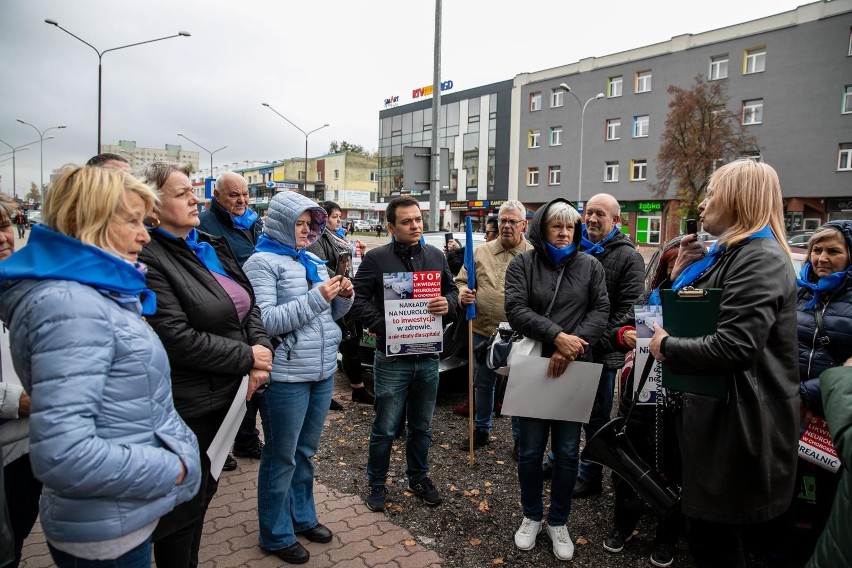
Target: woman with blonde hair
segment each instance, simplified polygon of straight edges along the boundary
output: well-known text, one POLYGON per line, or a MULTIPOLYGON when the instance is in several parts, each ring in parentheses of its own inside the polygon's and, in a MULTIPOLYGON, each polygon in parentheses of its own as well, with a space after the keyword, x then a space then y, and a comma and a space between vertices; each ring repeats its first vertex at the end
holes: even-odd
POLYGON ((141 316, 153 313, 157 301, 145 284, 144 267, 137 262, 139 252, 149 238, 142 221, 157 201, 150 189, 123 172, 98 167, 73 167, 65 170, 47 192, 42 223, 33 227, 28 245, 0 265, 0 316, 11 331, 11 351, 17 373, 32 399, 30 418, 30 456, 34 473, 44 484, 39 513, 53 559, 60 568, 97 566, 148 567, 151 561, 151 537, 160 517, 198 492, 200 474, 197 440, 175 411, 171 394, 168 359, 162 343, 141 316))
POLYGON ((784 238, 783 211, 780 184, 774 168, 745 158, 722 166, 711 177, 705 198, 699 207, 704 230, 720 237, 706 256, 693 235, 683 237, 669 286, 675 291, 687 286, 722 289, 716 334, 696 337, 674 337, 658 326, 650 345, 651 353, 676 374, 726 376, 727 396, 718 398, 684 392, 682 407, 675 417, 683 465, 682 510, 687 519, 687 541, 698 567, 745 566, 744 552, 755 555, 776 554, 782 547, 783 530, 766 530, 786 512, 791 503, 795 477, 799 428, 799 390, 796 336, 796 279, 784 238))

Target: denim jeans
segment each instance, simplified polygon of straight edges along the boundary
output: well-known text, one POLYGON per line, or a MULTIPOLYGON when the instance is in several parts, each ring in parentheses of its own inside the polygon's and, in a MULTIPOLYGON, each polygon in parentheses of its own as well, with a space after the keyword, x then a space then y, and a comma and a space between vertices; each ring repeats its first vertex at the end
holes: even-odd
POLYGON ((151 562, 152 544, 150 538, 135 548, 115 559, 107 560, 90 560, 79 558, 59 550, 55 548, 48 543, 49 550, 54 562, 58 568, 151 568, 151 562))
MULTIPOLYGON (((480 363, 474 360, 475 371, 474 378, 475 416, 474 425, 475 429, 489 432, 492 426, 492 422, 495 393, 495 389, 498 377, 494 370, 490 369, 485 363, 480 363)), ((488 342, 490 338, 477 334, 473 334, 473 343, 474 351, 481 345, 488 342)))
MULTIPOLYGON (((584 434, 587 442, 600 428, 610 421, 612 409, 614 384, 618 369, 609 369, 603 368, 601 375, 592 412, 588 423, 583 425, 584 434)), ((584 460, 580 463, 578 476, 586 481, 602 475, 602 465, 584 460)))
POLYGON ((258 497, 259 543, 264 550, 276 550, 290 546, 297 541, 295 533, 311 529, 318 524, 313 494, 314 469, 312 459, 317 450, 332 394, 333 377, 314 382, 272 382, 265 394, 255 396, 261 416, 265 442, 261 457, 258 479, 258 497))
POLYGON ((392 446, 402 414, 406 410, 408 423, 406 445, 407 477, 412 486, 428 475, 428 452, 431 442, 431 428, 439 381, 439 356, 398 356, 388 357, 376 351, 374 362, 375 416, 371 430, 367 468, 369 487, 382 486, 386 484, 392 446))
POLYGON ((521 417, 518 473, 521 492, 521 500, 524 516, 535 521, 541 521, 543 514, 543 484, 542 461, 548 440, 548 435, 552 437, 551 446, 557 457, 552 476, 551 501, 548 516, 548 525, 557 526, 566 524, 571 509, 572 495, 577 475, 581 423, 575 422, 537 419, 521 417))

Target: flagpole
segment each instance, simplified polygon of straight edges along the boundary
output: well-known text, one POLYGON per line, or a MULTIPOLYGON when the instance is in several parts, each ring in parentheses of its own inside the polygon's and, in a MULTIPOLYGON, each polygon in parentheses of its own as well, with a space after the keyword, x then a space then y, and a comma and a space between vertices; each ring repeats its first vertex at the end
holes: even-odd
POLYGON ((474 466, 474 373, 474 361, 473 346, 472 319, 467 321, 468 326, 467 330, 468 334, 468 376, 469 424, 469 465, 474 466))
MULTIPOLYGON (((474 466, 474 409, 475 405, 474 392, 474 367, 473 320, 476 316, 476 304, 475 300, 465 308, 465 316, 468 326, 468 388, 469 450, 469 465, 474 466)), ((472 219, 466 215, 465 222, 466 242, 464 252, 464 267, 467 278, 467 288, 475 293, 476 287, 476 280, 472 233, 472 219)))

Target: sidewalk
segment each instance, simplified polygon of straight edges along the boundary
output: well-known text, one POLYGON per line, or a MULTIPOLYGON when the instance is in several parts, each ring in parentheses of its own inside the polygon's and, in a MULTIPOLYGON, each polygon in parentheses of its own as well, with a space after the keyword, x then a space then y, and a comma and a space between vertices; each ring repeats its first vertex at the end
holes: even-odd
MULTIPOLYGON (((357 568, 372 567, 395 568, 422 568, 440 566, 442 561, 438 555, 417 542, 409 532, 391 523, 385 515, 369 511, 360 496, 344 493, 315 483, 314 492, 318 516, 321 522, 336 534, 330 544, 311 543, 304 539, 299 539, 312 555, 307 567, 326 567, 357 568)), ((222 473, 218 490, 207 512, 200 552, 199 566, 204 568, 247 567, 270 567, 286 565, 274 555, 267 555, 258 547, 257 492, 256 485, 259 461, 239 458, 237 471, 222 473)), ((40 524, 36 524, 23 549, 22 568, 43 568, 53 566, 40 524)), ((338 373, 335 380, 334 398, 339 400, 352 393, 345 375, 338 373)))

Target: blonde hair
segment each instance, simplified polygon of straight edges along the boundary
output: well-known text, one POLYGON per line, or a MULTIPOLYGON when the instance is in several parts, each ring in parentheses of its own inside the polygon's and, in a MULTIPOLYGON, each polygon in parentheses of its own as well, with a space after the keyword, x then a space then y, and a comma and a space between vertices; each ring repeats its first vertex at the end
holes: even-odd
POLYGON ((720 244, 727 246, 735 245, 768 224, 776 240, 789 257, 791 251, 786 243, 783 213, 783 203, 779 179, 775 170, 769 165, 750 159, 741 159, 722 166, 713 173, 708 186, 717 207, 728 214, 733 220, 733 224, 720 235, 720 244))
POLYGON ((0 222, 7 222, 11 223, 15 217, 19 208, 16 202, 12 197, 5 193, 0 193, 0 222))
POLYGON ((129 193, 137 194, 143 201, 146 215, 150 212, 157 202, 157 197, 147 185, 141 183, 125 171, 109 168, 86 166, 70 166, 65 169, 48 190, 43 209, 43 221, 46 226, 53 230, 104 250, 115 250, 119 249, 113 241, 110 225, 115 216, 128 210, 127 198, 129 193))

